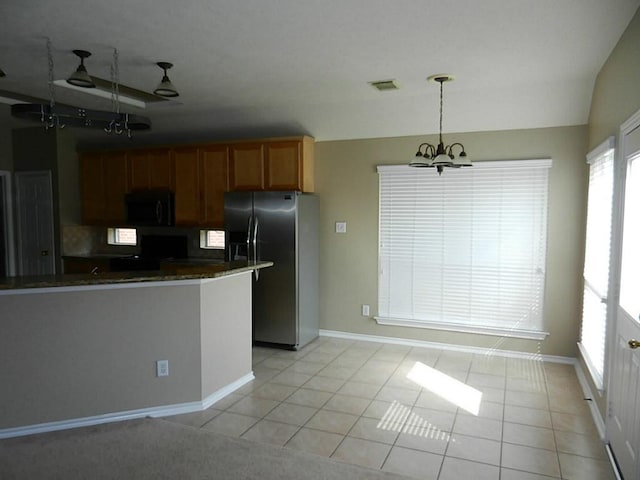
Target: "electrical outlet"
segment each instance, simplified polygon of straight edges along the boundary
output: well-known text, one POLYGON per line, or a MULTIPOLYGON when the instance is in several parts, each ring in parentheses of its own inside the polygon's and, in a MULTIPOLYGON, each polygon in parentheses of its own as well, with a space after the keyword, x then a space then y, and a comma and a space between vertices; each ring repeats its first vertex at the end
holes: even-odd
POLYGON ((168 360, 158 360, 156 363, 156 376, 159 377, 168 376, 169 374, 169 369, 168 360))
POLYGON ((362 307, 362 316, 369 316, 370 314, 370 306, 367 304, 363 304, 362 307))
POLYGON ((338 233, 346 233, 347 231, 347 226, 346 222, 336 222, 335 225, 335 232, 338 233))

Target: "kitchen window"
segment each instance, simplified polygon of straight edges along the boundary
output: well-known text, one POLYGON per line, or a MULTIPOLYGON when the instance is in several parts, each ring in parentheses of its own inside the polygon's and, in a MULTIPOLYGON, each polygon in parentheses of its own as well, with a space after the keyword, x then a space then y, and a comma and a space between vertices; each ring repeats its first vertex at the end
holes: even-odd
POLYGON ((434 169, 400 166, 379 166, 379 289, 377 322, 381 324, 430 328, 538 339, 544 339, 543 311, 546 257, 548 180, 551 160, 477 162, 472 168, 446 169, 440 177, 434 169))
POLYGON ((137 245, 137 232, 135 228, 107 228, 107 243, 111 245, 126 245, 133 246, 137 245))
POLYGON ((200 230, 200 248, 205 249, 219 249, 224 250, 225 246, 225 234, 224 230, 200 230))

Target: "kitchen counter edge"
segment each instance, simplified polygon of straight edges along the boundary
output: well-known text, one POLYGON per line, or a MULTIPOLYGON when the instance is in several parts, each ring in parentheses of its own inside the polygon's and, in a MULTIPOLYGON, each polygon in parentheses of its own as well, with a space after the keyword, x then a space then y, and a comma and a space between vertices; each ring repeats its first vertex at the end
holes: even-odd
POLYGON ((167 281, 210 279, 256 270, 273 266, 273 262, 265 261, 254 262, 240 261, 223 263, 213 263, 209 265, 178 265, 158 271, 106 272, 95 275, 91 274, 64 274, 52 275, 8 277, 0 279, 0 291, 37 288, 43 288, 131 283, 167 281))

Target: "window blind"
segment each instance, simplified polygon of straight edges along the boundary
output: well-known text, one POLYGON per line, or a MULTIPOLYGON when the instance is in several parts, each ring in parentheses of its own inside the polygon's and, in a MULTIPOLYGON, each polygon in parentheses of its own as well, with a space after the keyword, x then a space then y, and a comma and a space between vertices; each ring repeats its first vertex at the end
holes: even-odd
POLYGON ((588 155, 587 160, 590 166, 589 177, 585 256, 583 273, 584 283, 582 321, 580 347, 584 360, 597 387, 602 390, 605 355, 607 315, 607 304, 609 276, 614 178, 614 142, 613 137, 588 155))
POLYGON ((433 169, 418 169, 405 166, 379 166, 379 287, 378 322, 382 323, 462 330, 536 337, 543 329, 542 314, 544 291, 547 221, 548 176, 551 160, 478 162, 472 168, 448 169, 439 177, 433 169))

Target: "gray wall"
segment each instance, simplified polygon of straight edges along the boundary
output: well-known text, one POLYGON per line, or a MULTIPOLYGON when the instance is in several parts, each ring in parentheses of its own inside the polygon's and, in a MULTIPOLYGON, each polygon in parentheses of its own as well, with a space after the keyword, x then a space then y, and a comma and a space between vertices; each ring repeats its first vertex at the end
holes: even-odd
POLYGON ((76 139, 71 130, 67 129, 59 132, 57 144, 58 188, 59 215, 61 225, 77 225, 81 223, 81 193, 79 187, 79 167, 78 156, 76 150, 76 139))
POLYGON ((11 129, 0 124, 0 170, 6 170, 10 171, 13 170, 12 143, 12 134, 11 129))
POLYGON ((138 283, 122 288, 78 291, 60 288, 50 293, 35 289, 30 293, 0 292, 0 329, 4 332, 0 337, 0 383, 3 387, 0 414, 0 430, 42 423, 199 401, 251 373, 251 271, 212 280, 156 283, 152 289, 138 283), (155 361, 169 359, 169 377, 156 378, 155 361))
POLYGON ((581 307, 581 277, 584 237, 587 167, 585 160, 587 126, 511 131, 453 134, 445 134, 445 140, 462 142, 475 161, 538 158, 553 158, 550 177, 549 222, 546 296, 544 317, 549 336, 541 342, 404 327, 379 326, 373 319, 360 316, 360 304, 371 304, 371 316, 377 314, 378 186, 377 164, 406 164, 416 151, 418 144, 424 141, 437 142, 435 137, 406 137, 317 143, 315 151, 316 167, 316 191, 320 198, 320 280, 321 328, 361 334, 368 334, 575 357, 581 307), (335 221, 347 221, 347 234, 335 234, 335 221))
POLYGON ((640 44, 640 10, 638 10, 607 60, 598 74, 593 93, 589 119, 589 132, 588 141, 589 149, 594 148, 611 135, 617 136, 620 125, 640 108, 640 44))

